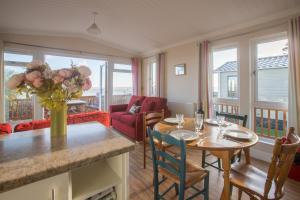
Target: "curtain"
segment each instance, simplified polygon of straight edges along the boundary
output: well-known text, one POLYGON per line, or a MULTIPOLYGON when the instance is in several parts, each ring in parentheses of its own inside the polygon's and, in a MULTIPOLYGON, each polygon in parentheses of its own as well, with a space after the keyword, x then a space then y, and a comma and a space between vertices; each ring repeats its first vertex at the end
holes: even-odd
POLYGON ((288 127, 295 127, 295 129, 296 133, 300 134, 300 17, 297 17, 290 20, 289 23, 288 39, 289 41, 289 90, 288 119, 288 127))
POLYGON ((133 58, 131 59, 132 63, 132 72, 133 88, 133 95, 140 95, 140 65, 141 61, 140 58, 133 58))
POLYGON ((205 113, 205 117, 208 119, 212 111, 210 111, 209 92, 209 75, 208 77, 209 69, 209 56, 208 41, 204 41, 199 44, 199 67, 198 90, 198 102, 201 103, 202 103, 203 109, 205 113))
POLYGON ((5 118, 4 105, 4 46, 3 41, 0 40, 0 122, 5 122, 5 118))
POLYGON ((159 97, 164 97, 164 88, 165 78, 164 80, 165 74, 165 65, 166 55, 165 53, 162 53, 158 54, 158 71, 157 69, 158 73, 157 86, 157 92, 159 97))

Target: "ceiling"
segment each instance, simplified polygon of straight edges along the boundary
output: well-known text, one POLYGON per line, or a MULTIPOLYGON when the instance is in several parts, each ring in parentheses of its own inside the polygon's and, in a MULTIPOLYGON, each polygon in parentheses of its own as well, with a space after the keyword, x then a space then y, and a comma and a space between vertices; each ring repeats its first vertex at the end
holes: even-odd
POLYGON ((129 50, 138 53, 143 53, 162 48, 183 41, 240 24, 252 22, 263 17, 274 16, 282 16, 293 10, 300 9, 300 0, 0 0, 0 32, 11 33, 49 35, 56 35, 73 36, 86 38, 115 47, 125 50, 129 50), (96 11, 100 14, 97 17, 96 22, 102 30, 102 34, 97 37, 87 34, 85 30, 92 22, 91 12, 96 11))

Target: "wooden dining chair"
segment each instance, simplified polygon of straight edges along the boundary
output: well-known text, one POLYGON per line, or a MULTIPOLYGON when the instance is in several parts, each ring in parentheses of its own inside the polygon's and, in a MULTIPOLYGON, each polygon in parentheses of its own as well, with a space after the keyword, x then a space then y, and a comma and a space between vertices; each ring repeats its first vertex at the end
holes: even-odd
POLYGON ((197 192, 191 196, 187 199, 192 199, 202 194, 204 196, 204 200, 209 200, 209 172, 201 167, 196 166, 192 164, 186 160, 186 145, 184 140, 179 140, 167 134, 162 134, 157 131, 152 131, 149 127, 147 130, 150 140, 150 144, 152 151, 152 155, 154 178, 154 200, 164 199, 164 195, 168 192, 174 187, 179 200, 183 200, 185 196, 185 189, 192 188, 197 192), (175 156, 162 149, 161 145, 163 142, 168 144, 179 150, 179 155, 175 156), (166 181, 166 180, 170 180, 174 183, 162 193, 159 192, 159 185, 166 181), (194 186, 197 183, 202 182, 204 179, 204 188, 200 189, 194 186), (154 140, 159 141, 159 145, 155 144, 154 140), (159 175, 161 175, 163 179, 159 180, 159 175))
POLYGON ((157 112, 147 113, 143 113, 143 163, 144 169, 146 169, 147 145, 149 143, 147 135, 147 128, 149 127, 152 129, 155 124, 163 120, 164 118, 164 110, 162 109, 161 113, 157 112))
POLYGON ((266 173, 255 167, 249 164, 236 164, 232 167, 230 183, 231 183, 231 188, 234 186, 238 188, 238 199, 240 200, 243 192, 250 196, 250 200, 255 199, 267 200, 272 199, 276 200, 282 198, 284 194, 284 190, 283 186, 285 181, 287 177, 295 156, 298 146, 299 148, 300 141, 299 137, 294 133, 294 128, 291 127, 286 140, 279 138, 275 139, 275 144, 273 150, 273 154, 271 162, 269 166, 268 172, 266 173))
MULTIPOLYGON (((246 128, 247 122, 248 115, 237 115, 233 114, 223 113, 216 112, 216 116, 224 116, 226 121, 240 125, 241 125, 246 128)), ((206 161, 206 157, 211 156, 211 154, 207 154, 205 150, 203 150, 202 153, 202 167, 205 167, 210 166, 215 168, 219 170, 222 170, 221 166, 221 162, 220 158, 217 158, 217 160, 213 162, 208 162, 206 161), (214 165, 217 163, 217 166, 214 165)), ((238 151, 234 152, 234 155, 231 161, 233 163, 237 160, 238 160, 239 163, 241 159, 241 150, 236 150, 238 151), (237 156, 237 159, 236 158, 237 156)))

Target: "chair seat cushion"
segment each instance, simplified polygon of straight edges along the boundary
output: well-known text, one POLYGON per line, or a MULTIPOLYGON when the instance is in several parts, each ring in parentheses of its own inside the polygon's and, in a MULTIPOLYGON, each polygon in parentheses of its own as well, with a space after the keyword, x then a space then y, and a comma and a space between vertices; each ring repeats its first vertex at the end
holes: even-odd
MULTIPOLYGON (((234 164, 233 166, 232 164, 231 177, 231 183, 236 186, 240 188, 244 188, 251 191, 261 197, 265 196, 264 195, 264 191, 265 183, 267 178, 267 174, 263 171, 251 165, 247 164, 234 164)), ((269 194, 268 199, 273 199, 276 197, 274 196, 275 190, 275 184, 273 181, 272 184, 269 194)))
POLYGON ((122 115, 129 114, 126 112, 114 112, 110 114, 111 118, 116 120, 120 120, 120 118, 122 115))
MULTIPOLYGON (((205 176, 209 175, 208 174, 206 170, 200 167, 195 165, 188 161, 186 161, 186 178, 185 183, 186 187, 189 187, 203 180, 205 176)), ((160 168, 159 171, 159 173, 165 176, 171 180, 172 181, 178 184, 180 183, 179 177, 162 168, 160 168)))
POLYGON ((123 122, 123 123, 128 125, 134 127, 136 122, 136 115, 130 114, 122 114, 119 119, 119 121, 123 122))
POLYGON ((6 123, 2 123, 4 124, 0 124, 0 135, 3 134, 10 134, 12 132, 12 128, 10 124, 6 123))

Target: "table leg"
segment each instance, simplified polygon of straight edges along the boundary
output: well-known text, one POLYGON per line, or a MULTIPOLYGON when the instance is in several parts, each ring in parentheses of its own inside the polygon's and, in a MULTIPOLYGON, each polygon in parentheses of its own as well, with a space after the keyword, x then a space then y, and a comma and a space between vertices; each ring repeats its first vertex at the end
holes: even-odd
POLYGON ((244 150, 243 148, 245 155, 246 164, 251 164, 250 152, 250 148, 245 148, 244 150))
POLYGON ((223 172, 224 184, 222 193, 221 198, 223 200, 230 200, 230 176, 231 160, 232 152, 228 151, 225 152, 224 151, 221 157, 222 161, 223 172))

